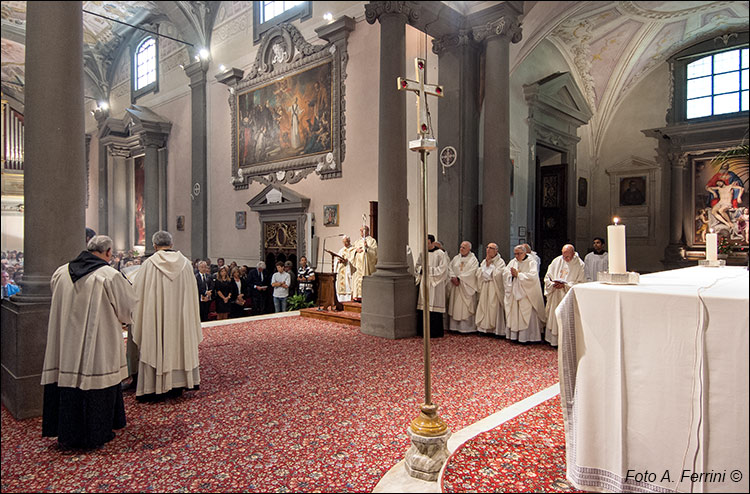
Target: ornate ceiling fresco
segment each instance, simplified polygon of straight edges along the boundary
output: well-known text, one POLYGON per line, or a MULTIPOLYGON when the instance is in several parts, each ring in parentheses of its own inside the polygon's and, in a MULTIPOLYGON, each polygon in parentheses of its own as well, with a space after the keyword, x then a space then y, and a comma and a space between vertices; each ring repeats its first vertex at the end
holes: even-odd
POLYGON ((743 1, 600 1, 596 2, 556 2, 555 8, 550 8, 550 2, 538 2, 524 17, 524 37, 512 62, 515 68, 542 39, 550 40, 566 57, 594 114, 591 124, 594 143, 594 155, 598 154, 598 143, 613 115, 617 105, 634 85, 674 54, 695 43, 717 37, 717 48, 722 42, 721 37, 729 31, 748 30, 748 3, 743 1))
MULTIPOLYGON (((133 25, 153 31, 167 29, 173 37, 190 44, 191 52, 191 56, 201 47, 207 45, 210 37, 209 27, 220 2, 195 1, 191 2, 175 1, 83 1, 83 14, 84 68, 87 74, 85 91, 87 97, 98 99, 108 97, 114 78, 111 65, 121 56, 133 36, 139 32, 133 25)), ((2 23, 2 89, 4 93, 23 101, 22 91, 24 78, 24 51, 26 12, 26 1, 3 1, 0 8, 0 19, 2 23)), ((168 49, 174 49, 167 38, 163 38, 168 49)))
MULTIPOLYGON (((633 86, 673 54, 694 43, 723 35, 732 30, 748 30, 748 3, 744 1, 599 1, 569 2, 524 2, 523 41, 512 47, 511 62, 513 70, 544 39, 551 41, 565 56, 595 115, 592 128, 595 138, 603 132, 617 104, 633 86)), ((97 14, 129 24, 154 29, 166 23, 172 36, 192 44, 191 51, 209 43, 214 19, 218 13, 218 22, 228 9, 248 8, 249 2, 89 1, 83 3, 84 14, 84 54, 87 77, 86 95, 98 99, 108 95, 116 76, 111 69, 112 62, 120 58, 136 29, 93 15, 97 14)), ((1 9, 2 31, 2 92, 22 99, 26 2, 3 0, 1 9)), ((501 2, 451 2, 442 2, 465 15, 501 2)))

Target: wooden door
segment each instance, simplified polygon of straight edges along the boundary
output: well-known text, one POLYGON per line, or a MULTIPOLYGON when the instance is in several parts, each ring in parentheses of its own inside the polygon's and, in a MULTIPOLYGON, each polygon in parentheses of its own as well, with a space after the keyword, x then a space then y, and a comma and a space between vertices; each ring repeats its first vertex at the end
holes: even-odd
POLYGON ((540 275, 544 276, 550 262, 561 253, 561 248, 568 241, 567 222, 567 165, 561 164, 541 167, 538 168, 536 222, 536 230, 537 234, 535 250, 541 258, 540 275))

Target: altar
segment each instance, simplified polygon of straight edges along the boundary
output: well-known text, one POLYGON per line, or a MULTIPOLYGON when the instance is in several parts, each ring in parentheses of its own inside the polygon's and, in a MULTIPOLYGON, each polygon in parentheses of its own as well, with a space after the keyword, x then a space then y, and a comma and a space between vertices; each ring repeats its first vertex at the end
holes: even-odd
POLYGON ((611 492, 748 492, 749 365, 748 360, 748 271, 743 267, 692 267, 641 276, 639 285, 610 285, 591 282, 574 286, 557 310, 561 328, 559 352, 560 383, 566 433, 567 478, 575 487, 585 490, 611 492))

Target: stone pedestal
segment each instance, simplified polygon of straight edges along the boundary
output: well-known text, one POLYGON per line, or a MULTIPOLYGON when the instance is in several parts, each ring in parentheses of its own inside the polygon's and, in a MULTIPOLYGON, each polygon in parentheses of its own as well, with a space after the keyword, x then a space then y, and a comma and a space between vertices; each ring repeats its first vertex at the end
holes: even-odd
POLYGON ((16 419, 25 419, 42 415, 43 388, 40 384, 42 365, 44 359, 50 304, 30 303, 20 303, 13 300, 2 300, 1 332, 2 370, 0 385, 2 396, 2 402, 16 419))
POLYGON ((448 429, 443 435, 430 437, 416 434, 408 427, 407 432, 412 443, 412 445, 406 454, 405 461, 405 467, 408 474, 412 477, 427 481, 436 481, 443 465, 449 456, 447 445, 448 440, 452 434, 448 429))
POLYGON ((416 308, 417 290, 412 276, 407 274, 403 276, 378 276, 378 271, 376 274, 363 278, 362 315, 360 331, 365 334, 392 339, 406 338, 416 335, 416 308))

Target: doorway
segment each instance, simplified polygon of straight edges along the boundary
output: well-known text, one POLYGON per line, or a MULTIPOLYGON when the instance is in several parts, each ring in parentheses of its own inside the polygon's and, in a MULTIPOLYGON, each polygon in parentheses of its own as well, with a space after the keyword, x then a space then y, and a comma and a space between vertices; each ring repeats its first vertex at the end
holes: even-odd
POLYGON ((536 148, 536 200, 535 229, 536 233, 535 250, 541 259, 540 276, 544 275, 549 264, 554 258, 558 256, 563 245, 569 241, 568 228, 568 200, 567 187, 568 169, 566 153, 551 148, 537 143, 536 148))

